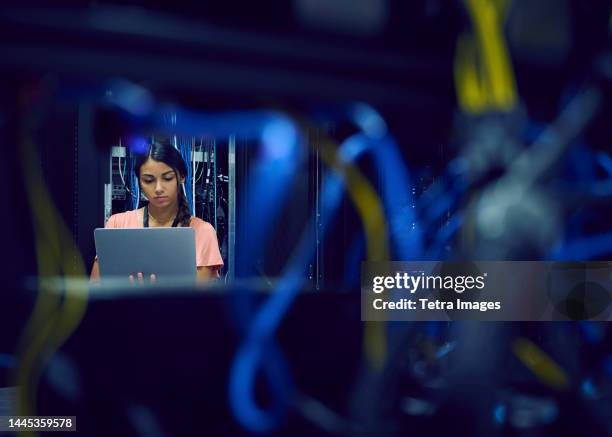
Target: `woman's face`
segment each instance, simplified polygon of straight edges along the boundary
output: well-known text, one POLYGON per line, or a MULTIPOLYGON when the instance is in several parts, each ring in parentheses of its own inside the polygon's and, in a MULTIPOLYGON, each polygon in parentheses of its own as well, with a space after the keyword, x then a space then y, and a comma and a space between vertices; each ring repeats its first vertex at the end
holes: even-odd
POLYGON ((171 167, 164 163, 150 158, 141 166, 140 173, 140 181, 141 189, 152 205, 159 208, 170 207, 177 203, 178 187, 177 183, 184 183, 184 176, 177 182, 177 174, 171 167))

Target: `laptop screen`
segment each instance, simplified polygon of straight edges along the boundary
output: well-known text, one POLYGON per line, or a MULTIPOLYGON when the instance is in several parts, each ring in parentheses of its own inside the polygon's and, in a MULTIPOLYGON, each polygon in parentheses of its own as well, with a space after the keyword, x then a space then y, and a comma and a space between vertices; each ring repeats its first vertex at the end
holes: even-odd
POLYGON ((128 278, 130 274, 135 275, 141 271, 146 279, 151 274, 155 274, 158 280, 164 281, 181 278, 196 278, 195 231, 189 227, 178 227, 176 228, 130 228, 114 229, 100 228, 95 230, 94 234, 101 279, 110 278, 128 278))

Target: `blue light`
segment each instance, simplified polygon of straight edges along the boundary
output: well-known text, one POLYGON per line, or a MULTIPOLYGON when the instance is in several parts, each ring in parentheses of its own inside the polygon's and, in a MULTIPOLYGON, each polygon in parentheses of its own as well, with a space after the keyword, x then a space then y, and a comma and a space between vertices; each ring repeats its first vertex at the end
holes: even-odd
POLYGON ((141 155, 147 153, 149 146, 149 144, 146 138, 139 136, 134 136, 129 138, 128 139, 127 144, 129 149, 132 153, 141 155))
POLYGON ((596 397, 597 393, 596 387, 594 385, 592 380, 591 379, 587 379, 582 382, 581 386, 581 390, 583 394, 587 397, 592 399, 596 397))
POLYGON ((506 406, 502 404, 498 404, 494 409, 493 412, 493 416, 496 423, 502 424, 505 422, 506 418, 506 406))
POLYGON ((353 106, 352 111, 352 117, 355 122, 362 130, 365 134, 373 138, 382 138, 387 132, 387 126, 383 118, 373 108, 366 104, 358 103, 353 106))
POLYGON ((261 138, 262 144, 262 153, 264 159, 275 160, 280 160, 287 159, 291 153, 296 149, 292 146, 297 142, 298 135, 294 126, 287 120, 281 118, 277 118, 266 124, 262 130, 261 138))
POLYGON ((455 349, 457 342, 455 341, 451 341, 453 342, 448 342, 441 347, 436 354, 436 358, 440 359, 447 355, 448 354, 453 350, 455 349))

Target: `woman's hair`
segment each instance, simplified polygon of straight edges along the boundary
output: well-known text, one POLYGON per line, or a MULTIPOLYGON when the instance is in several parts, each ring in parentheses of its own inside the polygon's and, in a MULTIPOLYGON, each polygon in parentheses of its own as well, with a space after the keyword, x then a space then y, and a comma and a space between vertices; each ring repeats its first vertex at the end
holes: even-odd
MULTIPOLYGON (((134 170, 140 182, 140 171, 143 164, 150 158, 156 161, 163 162, 175 171, 178 186, 180 177, 186 177, 187 173, 187 167, 179 151, 168 140, 162 142, 156 141, 148 147, 146 154, 138 154, 136 158, 134 170)), ((181 187, 177 187, 178 195, 178 217, 180 225, 185 227, 189 226, 191 214, 188 204, 183 191, 181 187)))

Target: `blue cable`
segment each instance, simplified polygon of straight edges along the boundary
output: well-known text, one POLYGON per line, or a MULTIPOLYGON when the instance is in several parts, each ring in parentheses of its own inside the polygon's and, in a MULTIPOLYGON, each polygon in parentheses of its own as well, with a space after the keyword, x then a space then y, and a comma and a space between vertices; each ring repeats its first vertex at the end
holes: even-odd
MULTIPOLYGON (((367 105, 357 104, 351 108, 352 119, 362 130, 363 134, 359 134, 350 139, 358 144, 351 144, 350 148, 353 153, 352 159, 365 152, 370 152, 374 155, 376 168, 382 179, 381 183, 384 205, 390 221, 390 237, 395 243, 400 260, 414 260, 422 259, 424 250, 423 231, 416 214, 416 203, 409 173, 396 143, 387 130, 383 119, 374 109, 367 105)), ((452 206, 456 197, 452 194, 442 197, 442 203, 436 195, 436 206, 428 219, 437 218, 452 206)), ((450 236, 459 228, 462 222, 462 218, 458 217, 444 229, 450 236)), ((406 329, 406 323, 389 323, 388 328, 391 333, 388 337, 388 341, 392 341, 394 328, 406 329)), ((430 326, 430 330, 435 330, 437 334, 442 331, 440 322, 433 322, 430 326)), ((438 236, 438 241, 443 242, 447 236, 443 233, 438 236)))
MULTIPOLYGON (((315 248, 311 243, 318 225, 321 230, 320 238, 324 238, 330 223, 341 203, 343 191, 343 181, 337 173, 331 173, 325 180, 321 196, 321 215, 318 222, 316 217, 312 217, 305 233, 272 295, 261 307, 249 325, 247 339, 240 347, 230 372, 230 383, 229 396, 233 411, 239 421, 249 429, 256 432, 269 432, 279 425, 282 409, 275 408, 267 411, 260 409, 253 398, 253 391, 257 366, 262 365, 266 368, 265 355, 275 353, 276 346, 272 336, 297 295, 304 280, 304 267, 314 255, 315 248)), ((281 401, 291 395, 292 387, 288 374, 280 373, 275 381, 279 386, 272 388, 281 401)), ((353 160, 366 149, 348 139, 340 148, 339 152, 344 160, 353 160)), ((277 355, 277 366, 282 362, 282 356, 277 355)))
POLYGON ((605 169, 609 176, 610 177, 612 178, 612 157, 604 152, 600 152, 597 156, 597 160, 600 165, 605 169))
POLYGON ((257 271, 253 261, 259 259, 263 253, 266 246, 266 241, 272 233, 277 217, 271 213, 280 210, 287 198, 298 164, 302 161, 304 154, 300 149, 301 143, 297 130, 291 121, 279 115, 267 115, 263 117, 257 113, 254 119, 243 119, 243 127, 248 132, 254 128, 253 124, 262 123, 259 127, 261 142, 261 151, 259 159, 251 166, 249 177, 244 188, 246 202, 244 206, 244 213, 238 217, 236 237, 236 277, 249 277, 257 275, 257 271))
POLYGON ((214 204, 213 208, 214 220, 214 225, 216 231, 218 229, 217 224, 217 168, 216 164, 217 162, 217 158, 216 141, 213 141, 213 154, 214 158, 213 165, 213 176, 214 198, 214 204))
MULTIPOLYGON (((325 180, 322 201, 322 215, 320 221, 311 220, 306 235, 299 245, 275 291, 253 316, 252 300, 244 299, 246 293, 235 293, 232 297, 237 303, 239 322, 245 334, 230 370, 229 393, 230 406, 236 418, 245 428, 254 432, 265 432, 273 429, 280 424, 294 389, 289 371, 274 340, 274 333, 299 290, 305 276, 303 270, 314 251, 312 242, 315 226, 321 225, 324 229, 341 202, 343 182, 336 174, 325 180), (260 409, 254 398, 254 383, 259 365, 263 367, 273 398, 270 408, 260 409)), ((297 168, 304 156, 299 133, 291 121, 282 115, 271 112, 246 112, 210 115, 179 111, 176 116, 174 130, 184 135, 200 135, 204 133, 213 137, 225 137, 233 134, 246 139, 259 139, 261 146, 259 158, 252 167, 244 192, 247 200, 239 219, 237 234, 236 278, 246 278, 255 273, 252 262, 263 254, 266 241, 275 225, 273 212, 278 211, 286 199, 297 168)), ((390 136, 376 137, 381 120, 365 110, 363 144, 374 152, 375 160, 383 178, 383 200, 389 216, 391 233, 402 259, 411 259, 421 252, 422 243, 419 228, 412 231, 412 223, 416 224, 416 215, 408 193, 408 174, 395 144, 390 136)))
POLYGON ((444 246, 461 228, 464 222, 464 213, 458 212, 453 215, 446 226, 441 227, 436 236, 435 240, 433 241, 430 249, 425 256, 425 260, 436 260, 445 259, 442 251, 444 246))
MULTIPOLYGON (((288 368, 274 340, 273 333, 291 301, 291 291, 296 289, 301 275, 290 269, 290 273, 282 277, 273 299, 269 299, 253 317, 251 294, 237 293, 233 296, 238 319, 246 337, 239 347, 230 371, 229 394, 230 407, 239 423, 252 432, 264 432, 273 430, 280 425, 287 409, 294 385, 288 368), (258 367, 262 367, 274 399, 272 405, 265 409, 260 408, 254 398, 254 385, 258 367)), ((239 221, 238 228, 245 231, 237 233, 237 266, 246 266, 242 269, 236 269, 237 276, 250 276, 249 264, 263 249, 272 223, 270 212, 277 211, 286 197, 300 157, 300 143, 296 128, 291 121, 280 115, 254 113, 252 118, 242 119, 242 128, 257 130, 261 139, 261 158, 253 167, 247 185, 247 203, 239 221)))
POLYGON ((131 195, 132 205, 132 209, 138 209, 139 205, 140 197, 140 189, 138 177, 135 173, 135 160, 131 158, 130 163, 130 168, 131 182, 132 190, 131 195))
POLYGON ((188 165, 188 177, 186 181, 186 186, 187 184, 189 194, 188 201, 190 208, 191 214, 195 216, 195 206, 193 200, 193 184, 192 186, 194 176, 193 171, 193 159, 192 161, 193 155, 193 142, 191 138, 187 144, 187 151, 188 161, 186 161, 192 165, 188 165))
MULTIPOLYGON (((264 411, 257 406, 253 397, 253 390, 257 366, 262 364, 265 370, 267 361, 262 358, 269 354, 273 354, 280 369, 287 369, 281 364, 282 356, 277 353, 273 335, 300 289, 304 279, 303 267, 314 254, 314 248, 311 243, 317 223, 316 218, 312 217, 307 230, 290 262, 286 271, 273 291, 272 295, 261 307, 250 324, 246 341, 240 346, 235 360, 230 371, 230 388, 229 392, 230 402, 237 419, 250 430, 256 432, 269 432, 280 424, 279 408, 277 407, 270 411, 264 411)), ((341 202, 343 184, 339 176, 333 175, 326 180, 323 190, 320 224, 324 232, 341 202)), ((271 388, 283 399, 288 399, 292 391, 291 380, 287 370, 287 374, 279 373, 274 381, 283 386, 271 388)))
POLYGON ((178 149, 182 157, 185 162, 187 169, 187 173, 185 176, 185 192, 184 192, 190 212, 194 214, 192 194, 193 193, 191 184, 193 175, 192 166, 189 164, 192 164, 191 157, 191 142, 187 139, 181 137, 177 139, 177 143, 178 149))
POLYGON ((389 219, 390 237, 395 242, 399 260, 412 260, 421 258, 423 250, 423 241, 422 230, 416 215, 416 201, 410 191, 411 183, 410 176, 397 144, 390 134, 382 117, 370 106, 360 103, 349 107, 349 118, 362 129, 362 133, 354 136, 349 140, 356 143, 348 146, 355 150, 356 155, 366 152, 371 152, 381 180, 383 202, 389 219))

